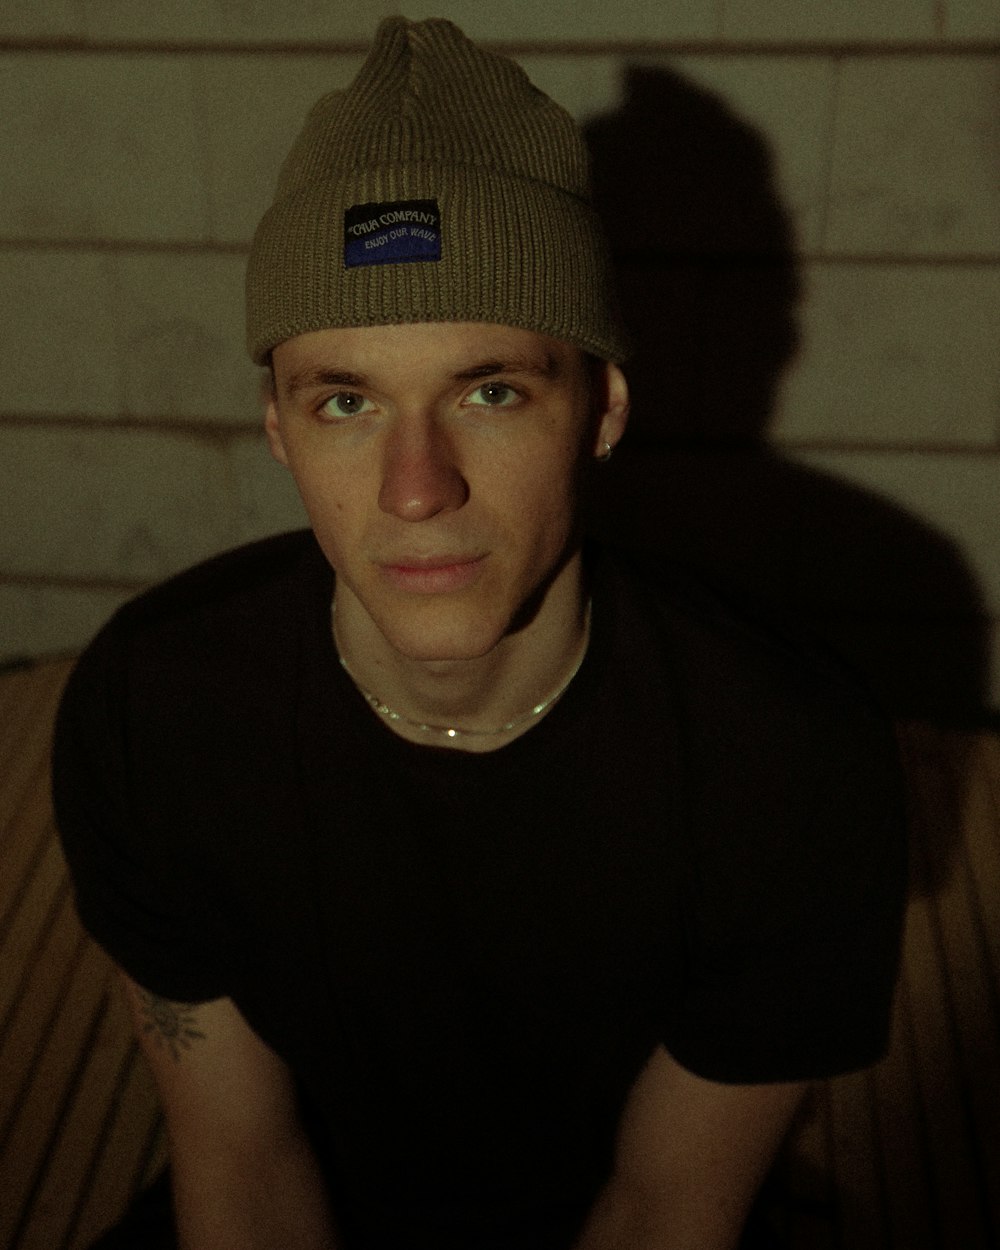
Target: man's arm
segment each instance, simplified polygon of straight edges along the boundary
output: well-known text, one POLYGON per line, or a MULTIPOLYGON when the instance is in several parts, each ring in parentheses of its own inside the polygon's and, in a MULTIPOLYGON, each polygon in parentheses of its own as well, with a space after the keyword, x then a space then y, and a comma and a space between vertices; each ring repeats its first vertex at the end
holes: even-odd
POLYGON ((803 1095, 804 1086, 796 1083, 764 1085, 722 1085, 691 1074, 659 1046, 633 1086, 620 1121, 613 1174, 591 1212, 575 1250, 735 1250, 754 1199, 803 1095))
POLYGON ((323 1179, 298 1118, 293 1081, 284 1063, 257 1037, 228 998, 191 1006, 152 996, 126 976, 126 989, 139 1041, 152 1070, 166 1117, 179 1237, 182 1250, 267 1250, 287 1246, 302 1250, 335 1250, 337 1243, 323 1179))

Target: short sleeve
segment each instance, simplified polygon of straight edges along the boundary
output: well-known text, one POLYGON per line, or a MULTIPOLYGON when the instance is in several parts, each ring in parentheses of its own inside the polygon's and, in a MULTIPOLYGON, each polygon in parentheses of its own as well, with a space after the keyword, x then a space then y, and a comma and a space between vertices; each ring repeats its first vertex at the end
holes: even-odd
POLYGON ((906 890, 905 829, 899 768, 888 730, 881 736, 865 725, 839 770, 798 760, 793 749, 771 785, 757 785, 752 794, 737 784, 730 803, 712 805, 713 828, 704 834, 694 876, 688 918, 691 961, 686 993, 665 1027, 664 1043, 680 1064, 709 1079, 739 1083, 816 1079, 866 1067, 880 1058, 887 1044, 906 890))
POLYGON ((84 653, 70 677, 58 712, 52 754, 53 799, 56 821, 73 884, 78 911, 85 928, 129 975, 151 992, 182 1002, 208 1001, 228 993, 222 940, 214 921, 208 882, 178 830, 175 842, 148 818, 157 807, 156 793, 145 795, 140 805, 133 794, 134 759, 131 728, 144 709, 131 706, 127 635, 116 618, 84 653))

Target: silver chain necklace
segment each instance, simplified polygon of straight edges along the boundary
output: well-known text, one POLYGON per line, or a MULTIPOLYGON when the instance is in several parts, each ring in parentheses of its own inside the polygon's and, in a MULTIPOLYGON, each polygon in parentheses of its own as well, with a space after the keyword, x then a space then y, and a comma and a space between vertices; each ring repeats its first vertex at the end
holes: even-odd
POLYGON ((351 670, 343 656, 336 629, 336 598, 331 606, 334 640, 342 668, 363 697, 375 712, 387 720, 427 734, 434 734, 453 739, 464 737, 493 737, 502 735, 538 717, 562 697, 578 673, 586 656, 589 643, 591 614, 591 601, 587 605, 583 644, 579 655, 569 675, 558 689, 526 712, 496 728, 486 729, 468 729, 425 722, 412 719, 395 710, 361 684, 351 670))

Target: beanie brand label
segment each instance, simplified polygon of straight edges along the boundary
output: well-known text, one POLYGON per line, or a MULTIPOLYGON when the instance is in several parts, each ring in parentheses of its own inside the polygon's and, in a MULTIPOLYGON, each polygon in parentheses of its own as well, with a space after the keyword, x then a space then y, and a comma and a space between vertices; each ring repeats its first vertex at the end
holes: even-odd
POLYGON ((409 200, 356 205, 346 210, 344 225, 344 268, 374 265, 441 260, 441 233, 440 214, 436 200, 409 200))

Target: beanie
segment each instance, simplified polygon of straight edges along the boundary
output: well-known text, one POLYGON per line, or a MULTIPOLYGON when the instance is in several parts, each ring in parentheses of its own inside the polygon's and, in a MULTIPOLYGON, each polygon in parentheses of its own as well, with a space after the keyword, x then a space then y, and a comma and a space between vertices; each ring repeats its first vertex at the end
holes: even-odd
POLYGON ((247 267, 247 346, 253 361, 263 364, 274 346, 300 333, 325 328, 431 321, 488 321, 522 328, 571 342, 600 358, 619 361, 627 354, 604 237, 590 198, 589 159, 581 134, 568 114, 534 86, 516 63, 475 46, 449 21, 389 18, 380 23, 372 49, 350 88, 323 96, 311 111, 280 172, 275 199, 256 230, 247 267))

